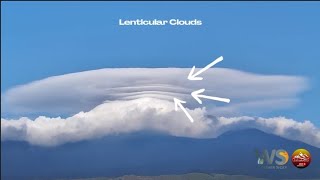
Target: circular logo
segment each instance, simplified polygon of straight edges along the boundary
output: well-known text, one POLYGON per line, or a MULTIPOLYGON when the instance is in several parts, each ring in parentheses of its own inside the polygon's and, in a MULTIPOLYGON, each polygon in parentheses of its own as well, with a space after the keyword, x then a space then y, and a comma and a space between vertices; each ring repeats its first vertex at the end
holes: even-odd
POLYGON ((294 151, 291 157, 292 163, 298 168, 304 168, 308 166, 310 164, 311 160, 311 156, 309 152, 305 149, 298 149, 294 151))

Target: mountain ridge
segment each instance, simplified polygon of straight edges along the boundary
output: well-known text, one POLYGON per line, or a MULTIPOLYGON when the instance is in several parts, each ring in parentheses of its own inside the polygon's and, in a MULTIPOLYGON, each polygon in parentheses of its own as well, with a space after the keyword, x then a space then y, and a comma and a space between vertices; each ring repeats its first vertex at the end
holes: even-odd
POLYGON ((254 129, 243 129, 245 130, 231 131, 227 132, 216 138, 206 139, 200 139, 181 137, 177 137, 150 132, 142 132, 130 134, 117 135, 79 142, 71 143, 55 147, 44 147, 34 146, 24 142, 13 142, 7 141, 1 142, 1 159, 2 180, 10 176, 10 180, 15 178, 18 174, 24 177, 23 179, 33 179, 38 177, 45 178, 79 178, 103 176, 112 177, 117 177, 130 174, 149 176, 168 174, 183 174, 193 172, 214 173, 242 175, 273 179, 284 178, 320 178, 320 174, 315 167, 320 167, 319 159, 320 155, 320 149, 298 141, 289 140, 254 129), (289 167, 285 170, 267 170, 260 167, 257 163, 257 158, 254 151, 257 149, 284 149, 288 151, 289 155, 297 148, 306 148, 314 158, 309 167, 301 170, 293 166, 290 161, 286 165, 289 167))

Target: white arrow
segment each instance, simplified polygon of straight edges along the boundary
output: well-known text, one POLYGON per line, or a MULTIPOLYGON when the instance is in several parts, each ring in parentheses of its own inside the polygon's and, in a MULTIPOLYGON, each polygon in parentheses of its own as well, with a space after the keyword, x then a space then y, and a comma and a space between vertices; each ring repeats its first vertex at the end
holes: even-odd
POLYGON ((204 89, 199 89, 201 90, 193 91, 191 94, 193 98, 199 102, 199 104, 202 104, 202 102, 200 98, 202 98, 214 100, 228 103, 230 102, 230 99, 217 97, 203 95, 199 94, 202 93, 206 90, 204 89))
POLYGON ((195 66, 193 66, 188 76, 188 80, 201 80, 204 78, 200 77, 196 77, 213 66, 218 63, 222 61, 223 59, 223 57, 221 56, 215 60, 202 69, 195 73, 194 74, 195 66))
POLYGON ((184 101, 180 100, 176 98, 174 98, 175 107, 175 111, 179 110, 178 109, 178 105, 179 106, 189 119, 192 124, 194 121, 192 117, 191 116, 183 106, 182 103, 187 103, 184 101))

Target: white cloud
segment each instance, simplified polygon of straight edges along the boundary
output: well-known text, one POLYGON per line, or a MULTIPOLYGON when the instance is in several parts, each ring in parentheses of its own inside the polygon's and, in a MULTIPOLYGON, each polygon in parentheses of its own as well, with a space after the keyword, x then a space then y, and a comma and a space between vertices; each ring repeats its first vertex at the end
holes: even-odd
POLYGON ((112 134, 129 133, 144 130, 152 130, 178 136, 201 138, 208 137, 215 137, 228 130, 251 127, 260 129, 266 132, 273 133, 291 139, 299 140, 320 147, 320 130, 308 121, 300 122, 282 117, 268 118, 255 118, 241 115, 257 112, 271 111, 291 107, 299 101, 298 97, 308 86, 305 78, 295 76, 273 75, 263 75, 248 73, 231 69, 217 68, 210 69, 203 74, 204 80, 200 81, 187 81, 189 69, 173 68, 158 68, 154 69, 136 68, 126 68, 124 69, 103 69, 69 74, 51 77, 12 88, 2 94, 1 108, 3 115, 28 116, 23 118, 9 119, 2 117, 1 122, 1 140, 20 140, 39 145, 50 146, 100 137, 112 134), (232 102, 228 104, 212 101, 204 101, 205 108, 201 106, 191 97, 190 92, 204 87, 206 95, 230 98, 232 102), (173 96, 187 101, 188 110, 196 122, 191 123, 182 112, 174 112, 173 96), (65 116, 68 118, 52 118, 44 116, 37 116, 40 114, 51 114, 50 116, 65 116), (35 119, 29 119, 30 115, 37 115, 35 119))
POLYGON ((200 138, 215 137, 226 131, 241 128, 255 128, 290 139, 299 140, 315 146, 320 147, 320 130, 308 121, 300 122, 282 117, 266 118, 257 118, 244 116, 231 118, 221 117, 217 118, 210 115, 205 108, 187 109, 196 121, 192 124, 181 111, 174 111, 174 105, 171 101, 153 98, 141 98, 133 100, 117 100, 104 103, 87 112, 81 112, 70 117, 66 118, 52 118, 41 116, 33 120, 26 118, 22 118, 15 120, 1 119, 1 136, 2 140, 17 140, 26 141, 32 144, 47 146, 51 146, 105 136, 113 134, 118 134, 135 132, 145 130, 151 130, 177 136, 200 138))
POLYGON ((199 81, 188 81, 187 77, 190 69, 176 68, 125 68, 121 69, 104 69, 81 72, 52 77, 15 87, 2 94, 2 113, 9 115, 27 116, 31 115, 50 114, 50 116, 68 115, 83 111, 88 111, 98 105, 105 101, 124 100, 128 100, 146 97, 152 97, 165 100, 171 100, 175 97, 188 101, 188 107, 193 108, 198 107, 197 102, 189 95, 192 91, 205 88, 206 95, 230 98, 232 103, 227 104, 211 101, 203 101, 209 112, 214 112, 218 115, 231 116, 278 109, 291 107, 298 102, 297 96, 307 88, 307 81, 304 77, 277 75, 262 75, 249 73, 230 69, 220 68, 212 68, 202 74, 205 80, 199 81))

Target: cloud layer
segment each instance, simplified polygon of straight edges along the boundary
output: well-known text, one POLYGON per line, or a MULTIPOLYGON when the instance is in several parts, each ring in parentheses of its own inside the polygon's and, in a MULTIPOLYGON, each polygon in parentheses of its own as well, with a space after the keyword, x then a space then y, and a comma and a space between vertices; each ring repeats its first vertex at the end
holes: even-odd
POLYGON ((128 133, 144 130, 152 130, 176 136, 203 138, 215 137, 228 130, 243 128, 255 128, 291 139, 298 140, 320 147, 320 130, 308 121, 300 122, 282 117, 268 118, 258 118, 242 115, 252 113, 276 110, 292 106, 299 101, 298 95, 306 89, 308 84, 305 78, 295 76, 273 75, 260 75, 230 69, 218 68, 210 69, 203 74, 204 81, 187 81, 189 69, 173 68, 158 68, 154 69, 136 68, 128 68, 124 69, 103 69, 69 74, 51 77, 12 88, 2 94, 2 115, 27 116, 20 118, 10 119, 1 117, 1 140, 19 140, 42 146, 52 146, 115 134, 128 133), (201 88, 206 88, 205 95, 231 98, 231 103, 227 104, 219 102, 204 100, 202 107, 193 99, 190 93, 201 88), (179 98, 187 102, 186 107, 196 122, 191 123, 182 112, 174 112, 173 97, 179 98), (36 119, 26 118, 31 115, 36 115, 36 119), (48 114, 52 117, 61 116, 67 117, 50 118, 48 114), (42 114, 47 114, 47 116, 38 116, 42 114))
POLYGON ((165 100, 171 100, 175 97, 188 101, 188 107, 193 108, 198 107, 197 102, 189 95, 192 91, 205 88, 205 95, 230 98, 232 103, 228 104, 210 101, 204 101, 208 111, 218 115, 228 116, 245 114, 291 107, 298 102, 297 96, 307 88, 308 84, 305 78, 295 76, 273 75, 266 75, 254 74, 230 69, 218 68, 212 68, 203 73, 204 80, 200 81, 188 81, 187 77, 190 69, 176 68, 125 68, 123 69, 103 69, 69 74, 51 77, 13 88, 2 94, 2 111, 4 114, 24 116, 44 114, 49 114, 53 116, 76 114, 81 111, 88 111, 92 109, 96 106, 106 101, 123 100, 130 100, 139 98, 150 97, 165 100))
POLYGON ((171 101, 152 98, 141 98, 133 100, 117 100, 104 103, 87 112, 82 112, 67 118, 52 118, 41 116, 33 120, 26 118, 22 118, 14 120, 1 119, 1 136, 2 140, 15 140, 26 141, 32 144, 44 146, 52 146, 70 142, 74 142, 89 139, 115 134, 130 133, 145 130, 151 130, 177 136, 200 138, 208 138, 215 137, 226 131, 242 128, 255 128, 290 139, 299 140, 315 146, 320 147, 320 130, 308 121, 300 122, 282 117, 268 118, 257 118, 244 116, 231 118, 219 117, 217 118, 209 115, 205 108, 187 109, 196 121, 192 124, 181 111, 174 111, 174 105, 171 101))

